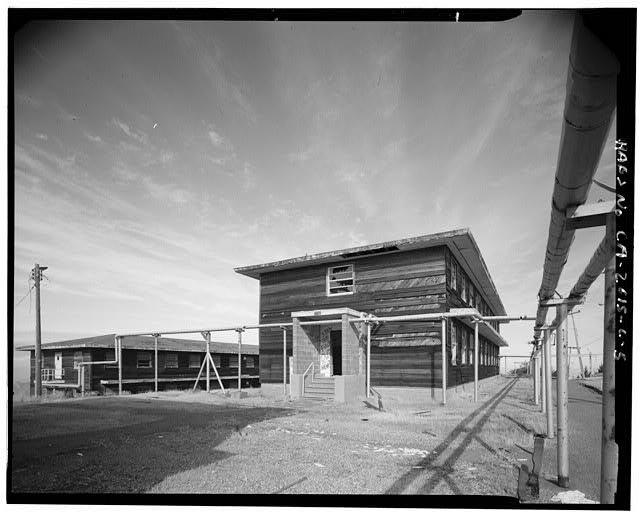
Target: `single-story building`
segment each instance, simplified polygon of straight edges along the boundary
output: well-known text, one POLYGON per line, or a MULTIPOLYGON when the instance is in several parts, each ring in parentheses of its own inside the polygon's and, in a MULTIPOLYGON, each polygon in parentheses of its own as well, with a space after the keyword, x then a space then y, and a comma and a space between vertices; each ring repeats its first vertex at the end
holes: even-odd
MULTIPOLYGON (((479 249, 468 228, 446 232, 327 252, 239 268, 234 271, 260 281, 260 324, 294 323, 288 345, 284 348, 281 330, 265 328, 259 330, 260 380, 263 393, 282 393, 283 379, 291 383, 291 394, 296 397, 301 387, 304 395, 332 397, 339 401, 353 395, 345 390, 356 390, 355 396, 365 393, 364 375, 366 371, 366 339, 364 325, 353 320, 363 316, 388 317, 453 312, 457 309, 472 309, 482 316, 506 315, 505 310, 479 249), (291 369, 287 365, 283 350, 293 359, 291 369)), ((441 317, 419 320, 387 320, 374 325, 371 334, 370 381, 371 387, 427 387, 433 389, 442 387, 441 317)), ((446 354, 447 386, 451 387, 473 380, 474 326, 471 317, 447 318, 446 354)), ((499 373, 499 348, 507 345, 495 320, 479 324, 479 379, 499 373)))
MULTIPOLYGON (((118 390, 118 364, 115 357, 115 334, 41 344, 43 390, 64 389, 74 393, 82 390, 103 393, 118 390), (114 362, 83 366, 84 374, 80 370, 80 362, 114 362)), ((158 338, 157 365, 158 390, 193 387, 205 357, 205 341, 178 339, 163 336, 158 338)), ((152 336, 129 336, 121 338, 122 368, 122 390, 137 391, 154 390, 156 377, 155 342, 152 336)), ((210 352, 225 388, 237 387, 238 365, 238 344, 211 341, 210 352)), ((259 360, 258 349, 256 345, 242 344, 241 386, 259 386, 259 360)), ((19 350, 30 351, 30 372, 31 394, 35 389, 35 345, 19 347, 19 350)), ((219 387, 213 368, 210 373, 210 387, 215 388, 219 387)), ((199 388, 207 387, 204 371, 199 381, 199 388)))

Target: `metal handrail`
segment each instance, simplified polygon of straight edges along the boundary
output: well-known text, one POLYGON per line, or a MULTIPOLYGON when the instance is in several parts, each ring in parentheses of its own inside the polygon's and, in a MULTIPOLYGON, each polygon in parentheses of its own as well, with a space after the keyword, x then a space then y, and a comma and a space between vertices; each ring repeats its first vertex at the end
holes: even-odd
MULTIPOLYGON (((310 369, 314 369, 314 362, 311 362, 309 366, 308 366, 306 370, 303 374, 302 378, 303 392, 303 396, 305 392, 305 387, 306 383, 305 380, 306 376, 310 369)), ((313 372, 311 375, 313 381, 313 372)))

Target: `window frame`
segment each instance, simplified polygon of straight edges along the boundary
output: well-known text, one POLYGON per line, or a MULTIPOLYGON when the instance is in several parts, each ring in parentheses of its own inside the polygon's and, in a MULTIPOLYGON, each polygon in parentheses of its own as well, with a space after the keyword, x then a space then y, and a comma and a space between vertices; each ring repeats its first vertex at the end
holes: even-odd
POLYGON ((457 339, 456 328, 455 324, 452 323, 451 336, 451 342, 450 346, 451 350, 451 362, 452 366, 457 366, 457 339))
POLYGON ((188 368, 192 369, 196 368, 200 368, 202 364, 202 360, 201 353, 189 353, 188 364, 188 368), (197 365, 193 365, 192 362, 195 362, 194 357, 197 357, 197 365))
POLYGON ((151 352, 147 351, 138 351, 136 354, 136 368, 138 369, 142 369, 153 368, 153 358, 151 352), (141 355, 145 355, 145 357, 148 356, 148 361, 149 365, 140 365, 141 361, 141 355))
POLYGON ((231 370, 231 368, 236 369, 238 368, 238 355, 236 354, 229 354, 228 357, 228 366, 231 370))
POLYGON ((461 365, 467 365, 468 343, 468 331, 463 326, 462 331, 462 337, 461 360, 461 365))
MULTIPOLYGON (((346 295, 353 295, 356 290, 356 284, 355 263, 350 263, 348 264, 343 264, 331 266, 328 266, 326 272, 326 277, 325 292, 327 297, 330 297, 346 295), (332 269, 341 268, 343 267, 351 268, 351 282, 352 282, 350 286, 352 290, 344 292, 331 292, 331 281, 330 277, 332 273, 338 274, 332 269)), ((340 288, 349 287, 349 285, 344 285, 333 288, 340 288)), ((348 278, 344 278, 341 280, 348 280, 348 278)), ((344 272, 349 272, 347 271, 341 271, 344 272)))
POLYGON ((179 364, 178 353, 174 352, 169 352, 165 354, 164 363, 164 368, 167 369, 175 369, 179 368, 179 364), (171 366, 167 365, 167 364, 169 360, 168 356, 175 357, 175 365, 171 365, 171 366))

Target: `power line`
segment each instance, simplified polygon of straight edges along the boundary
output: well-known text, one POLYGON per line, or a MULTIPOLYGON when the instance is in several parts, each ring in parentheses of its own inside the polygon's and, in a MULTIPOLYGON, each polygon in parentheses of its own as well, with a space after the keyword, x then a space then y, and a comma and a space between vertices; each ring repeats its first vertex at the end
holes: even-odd
POLYGON ((30 296, 31 291, 35 286, 36 285, 32 285, 29 289, 27 293, 16 303, 15 307, 16 307, 28 296, 30 296))

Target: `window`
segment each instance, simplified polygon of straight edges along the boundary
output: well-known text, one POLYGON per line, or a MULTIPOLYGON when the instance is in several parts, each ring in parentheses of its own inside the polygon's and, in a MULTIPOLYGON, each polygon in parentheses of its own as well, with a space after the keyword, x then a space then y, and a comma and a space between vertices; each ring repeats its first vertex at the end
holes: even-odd
POLYGON ((453 290, 457 290, 457 265, 456 263, 453 259, 451 262, 451 285, 453 290))
POLYGON ((245 362, 244 362, 247 369, 251 368, 251 369, 255 368, 255 364, 253 355, 248 357, 244 357, 245 362))
POLYGON ((457 328, 453 325, 452 324, 451 335, 451 362, 453 366, 457 365, 457 339, 456 334, 457 328))
POLYGON ((466 365, 467 361, 468 343, 468 334, 467 330, 463 328, 462 333, 462 342, 461 359, 461 363, 462 365, 466 365))
POLYGON ((230 355, 229 358, 229 367, 232 368, 237 368, 238 366, 238 356, 236 355, 230 355))
POLYGON ((189 356, 189 368, 199 368, 201 364, 201 355, 196 353, 190 353, 189 356))
POLYGON ((178 354, 176 353, 167 353, 165 356, 165 368, 178 368, 178 354))
POLYGON ((329 296, 333 295, 348 294, 354 293, 354 267, 352 263, 348 265, 344 265, 332 267, 329 267, 327 271, 327 295, 329 296))
POLYGON ((151 353, 147 352, 138 352, 137 355, 137 368, 151 368, 152 366, 152 358, 151 353))
POLYGON ((220 355, 216 354, 212 354, 212 359, 216 368, 220 368, 221 366, 221 360, 220 355))
POLYGON ((466 302, 467 300, 467 280, 466 276, 463 271, 462 273, 461 271, 461 296, 462 300, 466 302))

